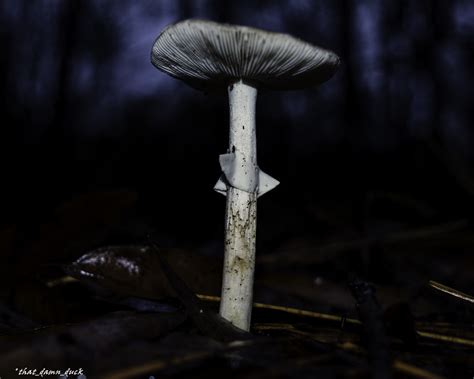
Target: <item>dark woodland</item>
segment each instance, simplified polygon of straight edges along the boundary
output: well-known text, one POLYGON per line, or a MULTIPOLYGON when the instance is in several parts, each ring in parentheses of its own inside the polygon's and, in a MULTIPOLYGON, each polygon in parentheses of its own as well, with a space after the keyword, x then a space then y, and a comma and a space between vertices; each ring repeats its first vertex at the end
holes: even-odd
POLYGON ((241 378, 470 378, 474 376, 474 197, 474 2, 470 0, 67 0, 0 0, 0 163, 0 379, 35 376, 19 369, 55 370, 82 369, 70 378, 241 378), (335 52, 342 62, 334 77, 317 88, 294 91, 259 90, 257 105, 258 162, 263 169, 282 183, 259 200, 255 302, 251 334, 232 328, 217 316, 221 282, 225 198, 212 190, 220 174, 218 156, 227 150, 229 114, 227 93, 202 93, 155 69, 150 62, 151 45, 166 25, 188 18, 199 18, 287 33, 335 52), (107 249, 107 258, 87 267, 78 258, 107 249), (121 264, 125 259, 144 272, 139 279, 129 277, 121 264))

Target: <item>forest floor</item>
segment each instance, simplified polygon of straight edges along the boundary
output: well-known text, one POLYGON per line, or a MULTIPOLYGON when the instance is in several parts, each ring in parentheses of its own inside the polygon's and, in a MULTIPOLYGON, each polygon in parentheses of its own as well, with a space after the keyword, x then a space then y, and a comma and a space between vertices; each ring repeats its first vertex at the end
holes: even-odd
POLYGON ((138 243, 114 244, 111 229, 122 209, 128 207, 130 196, 125 191, 82 195, 61 207, 53 220, 38 227, 24 243, 25 232, 16 227, 3 228, 0 235, 2 294, 0 305, 0 378, 9 378, 38 376, 55 378, 69 370, 69 377, 106 378, 226 377, 267 378, 470 378, 474 376, 474 264, 474 229, 468 220, 446 220, 417 225, 396 223, 380 211, 375 223, 379 231, 362 236, 345 231, 324 242, 307 234, 288 238, 277 247, 258 256, 251 333, 241 332, 217 317, 222 261, 204 250, 161 248, 148 238, 138 243), (109 235, 105 240, 98 230, 109 235), (93 208, 96 216, 86 213, 93 208))

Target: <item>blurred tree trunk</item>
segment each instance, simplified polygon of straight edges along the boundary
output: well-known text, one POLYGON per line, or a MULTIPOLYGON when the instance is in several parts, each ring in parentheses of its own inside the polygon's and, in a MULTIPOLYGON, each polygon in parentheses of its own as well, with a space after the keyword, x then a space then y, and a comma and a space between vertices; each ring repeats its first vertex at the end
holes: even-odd
MULTIPOLYGON (((56 94, 52 100, 53 106, 53 114, 50 125, 45 131, 43 138, 43 145, 49 147, 43 153, 43 177, 44 183, 47 187, 47 199, 54 202, 60 201, 62 196, 66 196, 69 183, 74 176, 74 168, 72 167, 74 150, 74 139, 67 123, 70 116, 71 80, 74 62, 74 55, 77 38, 78 27, 81 17, 81 0, 69 0, 60 2, 57 21, 57 54, 58 60, 56 86, 56 94)), ((45 201, 44 207, 48 207, 50 203, 45 201)))
POLYGON ((58 30, 57 34, 58 38, 59 64, 57 79, 57 91, 54 103, 54 117, 47 134, 47 138, 51 138, 54 143, 55 148, 61 150, 65 142, 67 133, 65 122, 68 104, 70 86, 70 82, 73 60, 74 49, 77 35, 78 24, 81 16, 80 0, 69 0, 61 2, 61 8, 58 21, 58 30))

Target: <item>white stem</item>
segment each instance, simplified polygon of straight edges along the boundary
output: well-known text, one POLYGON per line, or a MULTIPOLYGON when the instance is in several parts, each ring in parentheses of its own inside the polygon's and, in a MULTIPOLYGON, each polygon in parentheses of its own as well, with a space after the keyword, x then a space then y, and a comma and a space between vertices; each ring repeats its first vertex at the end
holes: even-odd
POLYGON ((239 81, 230 86, 228 90, 230 107, 230 123, 229 152, 235 154, 235 162, 242 162, 241 167, 247 168, 242 174, 249 188, 255 188, 254 192, 247 192, 228 185, 227 192, 225 238, 225 249, 222 290, 220 308, 220 315, 231 322, 234 326, 249 331, 253 299, 253 283, 255 262, 256 223, 258 170, 257 166, 256 143, 255 109, 257 92, 256 88, 239 81))

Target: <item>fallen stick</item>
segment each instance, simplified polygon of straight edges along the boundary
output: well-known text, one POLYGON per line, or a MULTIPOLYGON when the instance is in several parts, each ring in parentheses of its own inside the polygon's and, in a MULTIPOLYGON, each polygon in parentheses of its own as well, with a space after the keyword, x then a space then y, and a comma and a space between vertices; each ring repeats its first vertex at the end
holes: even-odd
POLYGON ((429 280, 429 285, 433 288, 437 290, 450 295, 471 303, 474 303, 474 297, 466 294, 462 292, 447 286, 432 280, 429 280))
MULTIPOLYGON (((361 325, 360 321, 356 319, 330 314, 317 312, 295 308, 270 304, 256 302, 252 304, 256 308, 274 310, 280 311, 285 313, 317 319, 338 322, 344 325, 345 323, 355 325, 361 325)), ((474 340, 441 334, 428 332, 417 329, 416 333, 421 337, 428 339, 444 342, 467 346, 474 346, 474 340)), ((205 301, 218 302, 220 301, 220 297, 200 294, 196 294, 200 299, 205 301)))

